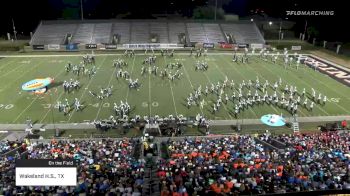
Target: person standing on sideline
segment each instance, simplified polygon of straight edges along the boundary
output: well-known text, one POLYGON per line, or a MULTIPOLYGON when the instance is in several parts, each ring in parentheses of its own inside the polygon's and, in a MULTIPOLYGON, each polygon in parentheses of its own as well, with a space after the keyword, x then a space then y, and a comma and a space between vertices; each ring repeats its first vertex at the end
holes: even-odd
POLYGON ((32 120, 28 117, 27 116, 26 123, 28 128, 33 128, 32 120))

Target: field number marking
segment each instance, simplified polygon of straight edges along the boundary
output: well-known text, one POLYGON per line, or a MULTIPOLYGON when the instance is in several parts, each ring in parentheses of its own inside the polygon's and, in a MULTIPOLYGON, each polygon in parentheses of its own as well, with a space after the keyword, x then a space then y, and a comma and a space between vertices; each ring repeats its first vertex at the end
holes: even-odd
MULTIPOLYGON (((152 102, 151 105, 153 107, 158 107, 159 105, 159 103, 157 102, 152 102)), ((146 102, 142 102, 142 107, 148 108, 147 107, 150 105, 146 102)))
POLYGON ((12 104, 0 104, 0 109, 4 109, 9 110, 13 108, 15 106, 12 104))

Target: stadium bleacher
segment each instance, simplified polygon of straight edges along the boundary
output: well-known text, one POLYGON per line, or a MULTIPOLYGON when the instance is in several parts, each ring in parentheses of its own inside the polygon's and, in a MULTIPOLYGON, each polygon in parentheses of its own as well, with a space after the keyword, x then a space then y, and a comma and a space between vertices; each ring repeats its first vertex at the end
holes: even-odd
POLYGON ((150 22, 150 33, 158 35, 158 41, 156 42, 163 43, 169 43, 169 37, 167 23, 163 22, 150 22))
POLYGON ((208 39, 206 35, 203 27, 201 23, 186 23, 189 36, 190 42, 197 43, 197 42, 201 43, 205 43, 208 42, 208 39))
POLYGON ((185 34, 188 42, 197 43, 210 43, 227 42, 225 34, 232 34, 234 39, 237 44, 266 43, 260 32, 254 23, 240 21, 235 23, 221 22, 215 23, 188 21, 188 22, 147 20, 127 20, 123 21, 87 21, 81 22, 77 21, 53 22, 54 21, 47 22, 43 21, 38 27, 33 36, 30 43, 31 45, 40 44, 63 44, 65 36, 68 34, 72 35, 71 43, 75 43, 88 44, 92 43, 97 44, 112 43, 114 34, 120 36, 119 44, 134 43, 151 43, 151 35, 158 38, 157 42, 162 43, 180 43, 179 34, 185 34))
POLYGON ((112 31, 112 35, 119 35, 120 37, 120 43, 122 44, 126 43, 130 43, 131 35, 130 26, 131 28, 130 23, 126 22, 117 22, 113 23, 112 31))
POLYGON ((83 24, 79 24, 77 29, 72 38, 71 42, 74 43, 88 43, 86 44, 92 43, 92 40, 94 33, 95 24, 93 23, 81 23, 83 24))
POLYGON ((260 43, 265 43, 264 39, 254 23, 239 23, 235 24, 220 24, 225 34, 226 33, 232 34, 234 39, 236 43, 241 44, 260 43))
POLYGON ((91 42, 92 43, 110 43, 111 41, 111 37, 112 23, 97 23, 95 26, 94 32, 93 35, 91 42))
POLYGON ((226 42, 223 34, 220 28, 219 24, 215 24, 213 23, 211 24, 207 23, 203 23, 203 27, 204 29, 209 43, 213 43, 226 42))
POLYGON ((144 22, 137 22, 137 21, 131 23, 131 38, 130 43, 149 43, 150 41, 150 33, 149 24, 144 22))
POLYGON ((66 34, 73 34, 76 30, 78 24, 47 24, 43 23, 39 25, 30 42, 31 45, 35 45, 44 44, 42 45, 51 44, 63 44, 66 34))
POLYGON ((174 23, 176 22, 170 22, 172 23, 168 23, 169 39, 170 43, 179 43, 179 36, 180 34, 184 34, 186 33, 185 24, 185 23, 180 22, 174 23))

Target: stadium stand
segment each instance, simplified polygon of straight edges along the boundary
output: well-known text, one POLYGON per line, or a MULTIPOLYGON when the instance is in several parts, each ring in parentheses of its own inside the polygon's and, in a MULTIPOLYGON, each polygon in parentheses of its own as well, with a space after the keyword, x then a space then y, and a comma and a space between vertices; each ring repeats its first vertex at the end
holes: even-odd
POLYGON ((186 34, 186 30, 185 27, 186 29, 185 23, 180 22, 176 23, 175 23, 171 22, 173 23, 168 23, 169 37, 170 44, 171 43, 179 43, 179 35, 182 34, 186 34))
POLYGON ((208 42, 208 39, 205 33, 205 31, 201 23, 186 23, 189 36, 190 42, 195 43, 204 43, 208 42))
POLYGON ((150 22, 150 32, 151 34, 155 34, 159 37, 158 38, 157 42, 162 43, 169 43, 168 30, 167 23, 163 22, 150 22))
POLYGON ((135 21, 137 22, 131 22, 131 38, 130 43, 149 43, 150 41, 150 31, 149 24, 144 22, 139 22, 135 21))
POLYGON ((83 24, 79 24, 77 29, 75 33, 72 38, 71 42, 74 43, 92 43, 92 40, 94 33, 95 24, 93 23, 81 23, 83 24))
POLYGON ((180 43, 179 35, 183 34, 187 37, 187 42, 198 43, 211 43, 226 42, 225 34, 231 34, 236 44, 266 43, 255 24, 250 22, 223 23, 191 22, 173 22, 150 20, 141 20, 105 21, 96 21, 92 20, 83 22, 75 21, 56 22, 52 21, 48 22, 44 21, 39 25, 32 38, 30 43, 31 45, 40 44, 64 44, 64 39, 67 34, 73 35, 70 43, 80 43, 85 44, 92 43, 96 44, 105 43, 113 43, 113 37, 116 35, 119 39, 118 44, 135 43, 151 43, 151 36, 155 34, 158 39, 157 42, 162 43, 180 43))
POLYGON ((131 35, 131 29, 130 31, 131 26, 129 22, 115 22, 114 24, 113 22, 112 32, 112 36, 117 35, 121 36, 120 37, 120 42, 121 44, 130 43, 131 35))
POLYGON ((100 195, 110 194, 139 196, 155 183, 159 183, 161 195, 211 195, 224 194, 231 195, 238 194, 249 195, 253 194, 294 193, 309 191, 318 191, 318 195, 325 191, 350 191, 350 181, 349 169, 350 161, 350 133, 335 131, 323 133, 271 135, 267 133, 253 136, 248 135, 160 138, 158 142, 162 142, 161 154, 156 163, 149 162, 141 156, 144 148, 140 139, 126 139, 64 140, 47 140, 6 142, 0 143, 0 148, 3 153, 19 148, 18 153, 10 156, 1 154, 0 159, 0 195, 29 194, 72 194, 77 195, 83 193, 90 195, 100 195), (74 187, 41 187, 37 186, 21 187, 14 186, 15 178, 15 158, 28 159, 59 159, 74 158, 79 162, 78 171, 78 185, 74 187), (270 148, 272 141, 280 143, 284 151, 280 151, 270 148))
POLYGON ((235 43, 240 44, 263 43, 261 44, 265 43, 264 39, 260 32, 254 23, 239 23, 235 24, 221 24, 222 30, 223 28, 224 33, 233 35, 233 37, 235 41, 235 43))
POLYGON ((112 23, 96 23, 93 35, 91 42, 92 43, 110 43, 111 39, 111 37, 112 23))
POLYGON ((90 140, 70 141, 57 141, 53 140, 47 143, 34 143, 29 147, 27 151, 20 156, 25 159, 60 159, 73 158, 79 161, 77 187, 18 187, 14 186, 15 174, 15 166, 14 159, 9 159, 6 157, 1 157, 1 174, 0 179, 1 195, 11 195, 35 193, 38 194, 71 194, 78 195, 82 193, 89 195, 99 195, 111 192, 116 194, 120 193, 137 196, 141 194, 143 182, 143 173, 144 175, 143 163, 133 157, 134 147, 139 140, 124 139, 122 140, 104 140, 94 141, 90 140))
POLYGON ((76 24, 47 24, 43 22, 39 25, 32 38, 30 42, 31 45, 37 45, 44 44, 42 45, 51 44, 63 44, 66 34, 72 34, 75 32, 78 25, 76 24))
POLYGON ((209 44, 210 43, 226 42, 223 34, 220 28, 219 24, 213 24, 203 23, 203 27, 205 31, 209 44))
POLYGON ((257 137, 247 136, 242 135, 214 138, 187 138, 180 140, 167 141, 170 156, 170 160, 164 160, 159 164, 158 175, 161 181, 162 194, 173 193, 190 195, 223 194, 233 195, 233 193, 246 195, 296 192, 305 191, 350 190, 349 165, 350 158, 349 149, 349 133, 329 133, 299 135, 295 137, 291 135, 286 135, 275 137, 268 134, 264 134, 257 137), (289 147, 282 153, 257 143, 257 140, 267 141, 272 139, 280 139, 286 142, 289 147))

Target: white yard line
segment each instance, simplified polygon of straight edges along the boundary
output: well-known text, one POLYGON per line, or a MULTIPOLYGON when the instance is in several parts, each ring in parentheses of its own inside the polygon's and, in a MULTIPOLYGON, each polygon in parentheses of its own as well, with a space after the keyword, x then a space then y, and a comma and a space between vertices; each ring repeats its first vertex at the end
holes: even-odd
MULTIPOLYGON (((33 100, 22 112, 21 112, 13 122, 13 123, 19 119, 23 114, 23 113, 27 111, 30 107, 38 98, 38 96, 34 99, 33 100)), ((42 61, 42 62, 36 64, 38 65, 33 66, 33 68, 26 72, 26 73, 30 71, 35 68, 41 64, 42 64, 46 61, 42 61)), ((23 76, 22 74, 21 78, 23 76)))
MULTIPOLYGON (((113 78, 114 76, 115 78, 115 73, 117 69, 115 67, 114 70, 112 73, 112 75, 111 75, 107 86, 109 87, 111 82, 113 78)), ((101 110, 102 106, 104 103, 104 101, 102 100, 96 115, 95 119, 97 119, 101 110)))
MULTIPOLYGON (((57 101, 58 100, 59 100, 64 93, 64 91, 62 91, 57 99, 52 103, 51 103, 52 105, 51 106, 40 121, 39 123, 42 123, 45 118, 46 118, 48 114, 52 109, 53 107, 54 109, 55 104, 57 101)), ((59 74, 55 76, 55 78, 65 72, 65 69, 62 69, 62 70, 59 74)), ((53 95, 48 95, 51 96, 53 95)))
MULTIPOLYGON (((192 91, 195 90, 195 89, 191 81, 187 71, 185 67, 187 66, 185 65, 182 66, 185 72, 186 77, 188 80, 192 88, 192 91)), ((199 107, 199 108, 201 112, 202 116, 204 116, 204 113, 201 107, 199 107)))
MULTIPOLYGON (((316 103, 315 105, 324 113, 328 115, 329 116, 330 114, 326 111, 321 108, 321 106, 316 103)), ((299 81, 303 81, 301 82, 305 84, 309 87, 312 88, 308 83, 302 80, 299 81)), ((274 73, 270 71, 270 69, 264 67, 266 66, 263 66, 265 70, 266 70, 273 74, 274 76, 274 73)), ((299 80, 298 78, 293 75, 295 74, 288 74, 290 75, 296 79, 296 81, 299 80)), ((280 64, 276 64, 279 66, 283 66, 282 64, 278 65, 280 64)))
POLYGON ((12 123, 15 123, 28 109, 29 108, 31 107, 34 102, 38 99, 38 96, 34 99, 33 100, 20 114, 19 114, 12 123))
POLYGON ((1 69, 4 67, 8 66, 8 65, 16 62, 16 58, 15 60, 10 61, 1 65, 0 68, 1 69))
MULTIPOLYGON (((258 117, 258 116, 252 109, 252 107, 248 107, 249 109, 253 114, 253 116, 254 114, 257 119, 258 117)), ((242 78, 246 78, 239 72, 241 71, 236 70, 236 69, 233 65, 233 68, 237 71, 235 72, 238 73, 242 78)), ((223 76, 227 76, 223 74, 220 70, 216 63, 214 62, 215 65, 220 72, 223 76)), ((231 67, 232 66, 232 64, 231 64, 228 62, 229 65, 231 65, 231 66, 228 67, 231 67)), ((273 109, 277 112, 277 111, 274 107, 273 109)))
POLYGON ((6 72, 6 73, 0 76, 0 78, 2 78, 13 72, 19 70, 17 69, 24 67, 22 66, 26 66, 26 64, 22 64, 24 65, 19 65, 19 66, 15 68, 10 71, 6 72))
MULTIPOLYGON (((92 81, 96 76, 95 74, 89 81, 82 94, 80 98, 79 99, 79 103, 85 94, 92 81)), ((101 67, 104 63, 107 58, 106 56, 98 67, 97 69, 101 67)), ((68 120, 69 123, 72 117, 75 112, 75 111, 74 109, 68 120)))
MULTIPOLYGON (((259 75, 259 77, 264 78, 262 79, 266 80, 266 78, 250 67, 249 64, 245 67, 247 67, 252 70, 255 74, 259 75)), ((275 105, 270 105, 270 107, 271 107, 276 111, 274 112, 278 113, 277 108, 276 110, 275 105)), ((308 116, 300 110, 299 110, 304 116, 308 116)), ((276 92, 280 95, 282 94, 278 91, 276 92)))
MULTIPOLYGON (((233 119, 233 118, 230 113, 225 104, 222 104, 226 112, 229 116, 232 121, 233 119)), ((205 76, 209 83, 213 83, 211 81, 205 72, 203 72, 205 76)))
POLYGON ((152 105, 151 92, 151 80, 150 75, 152 75, 148 73, 149 83, 149 105, 148 103, 149 111, 149 116, 153 115, 152 114, 152 110, 151 109, 152 105))
MULTIPOLYGON (((136 56, 134 56, 133 63, 130 75, 131 77, 132 75, 135 63, 136 56)), ((128 88, 127 91, 125 101, 126 99, 126 103, 127 102, 129 94, 130 88, 128 88)))
POLYGON ((33 70, 39 66, 39 65, 45 63, 44 62, 38 63, 37 64, 32 66, 31 69, 27 69, 29 70, 23 73, 19 76, 16 77, 16 80, 12 81, 10 82, 12 83, 8 83, 4 88, 1 89, 3 90, 7 89, 7 88, 17 81, 29 72, 33 70))
MULTIPOLYGON (((332 91, 336 93, 336 94, 341 96, 343 98, 348 99, 350 98, 345 97, 339 93, 337 93, 339 92, 330 87, 325 83, 320 80, 317 80, 312 77, 309 78, 313 78, 311 79, 315 80, 318 82, 319 82, 325 86, 332 91)), ((346 109, 335 102, 332 102, 338 106, 338 108, 339 108, 348 113, 350 113, 350 111, 346 110, 346 109)), ((308 69, 310 68, 308 67, 307 67, 308 69)))
MULTIPOLYGON (((176 116, 178 116, 177 109, 175 101, 174 94, 171 82, 168 78, 168 81, 170 86, 172 97, 174 107, 176 116)), ((166 66, 167 64, 166 56, 162 57, 164 58, 165 64, 166 66)))
MULTIPOLYGON (((55 101, 56 103, 58 99, 59 100, 64 93, 63 91, 62 93, 60 93, 59 97, 58 97, 48 110, 43 117, 39 122, 40 123, 42 123, 45 118, 46 118, 48 114, 52 109, 52 107, 53 109, 55 105, 55 101)), ((50 94, 49 96, 51 96, 50 94)))

